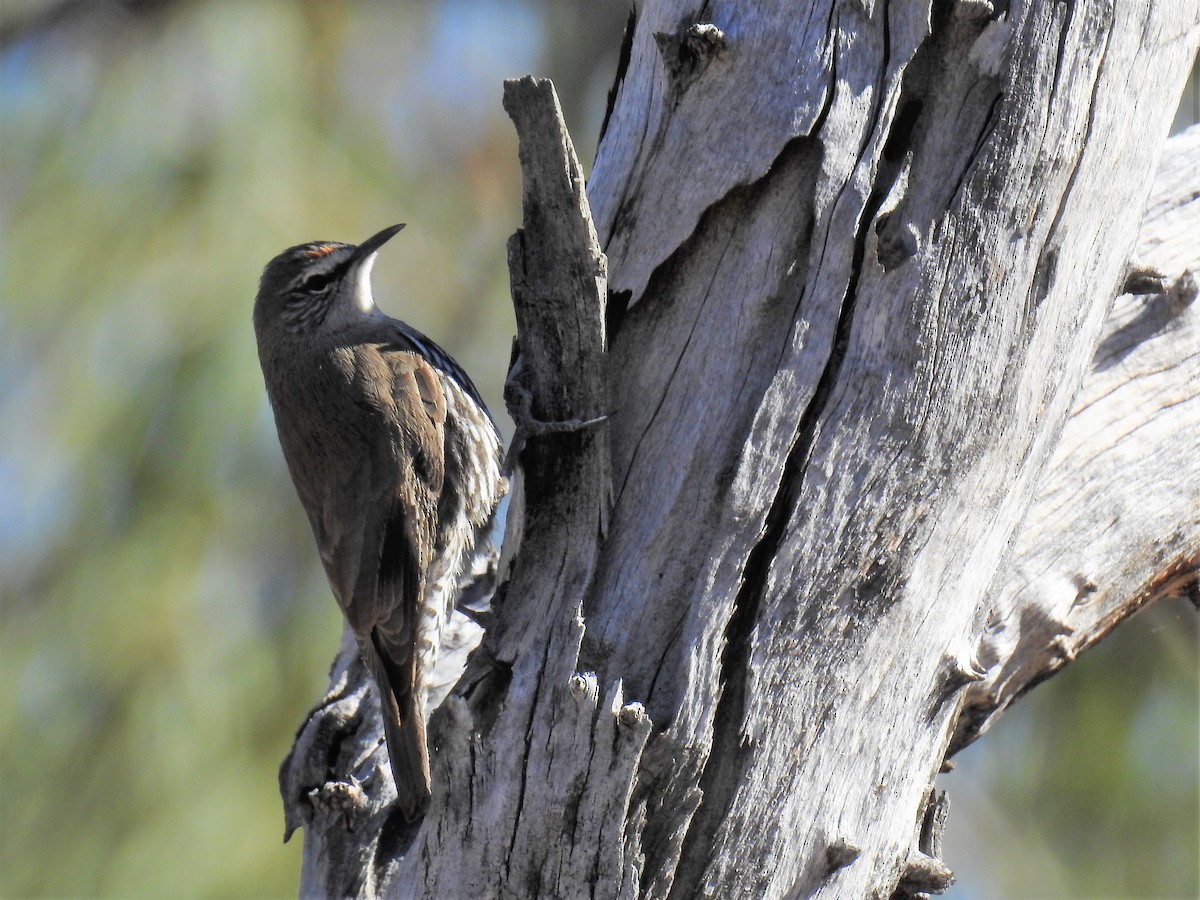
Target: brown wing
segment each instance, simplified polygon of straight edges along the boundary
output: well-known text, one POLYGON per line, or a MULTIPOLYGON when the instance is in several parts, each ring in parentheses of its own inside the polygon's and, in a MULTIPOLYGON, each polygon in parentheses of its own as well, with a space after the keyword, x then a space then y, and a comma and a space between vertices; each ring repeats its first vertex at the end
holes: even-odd
POLYGON ((308 515, 331 586, 352 628, 362 636, 381 624, 399 638, 406 629, 404 596, 415 598, 421 593, 420 579, 430 562, 433 517, 443 480, 444 407, 429 369, 415 354, 384 352, 378 344, 363 344, 335 349, 315 373, 334 373, 317 389, 289 404, 293 411, 280 425, 281 442, 300 498, 308 515))
POLYGON ((413 640, 416 617, 425 592, 425 576, 433 561, 437 524, 437 510, 444 480, 444 440, 445 406, 435 374, 419 356, 404 352, 376 352, 378 360, 389 369, 391 390, 389 398, 393 440, 385 463, 394 473, 394 481, 381 491, 378 509, 388 510, 380 537, 374 619, 385 648, 393 652, 394 660, 407 653, 413 640))
POLYGON ((429 772, 424 732, 424 686, 416 648, 425 580, 434 552, 438 504, 443 488, 445 407, 436 375, 417 354, 370 341, 334 346, 318 357, 285 360, 299 371, 280 371, 267 385, 274 388, 273 404, 287 406, 289 416, 277 418, 282 446, 299 495, 309 517, 329 581, 379 688, 390 755, 403 811, 412 819, 420 813, 429 797, 429 772))
POLYGON ((445 406, 437 376, 419 356, 408 352, 372 347, 372 364, 386 365, 390 378, 375 383, 391 384, 390 396, 379 398, 394 424, 387 462, 396 476, 386 496, 379 497, 379 508, 389 510, 378 541, 377 574, 371 595, 362 597, 363 603, 373 602, 373 629, 359 640, 380 689, 388 747, 401 805, 410 821, 421 814, 429 800, 431 790, 424 713, 425 675, 420 669, 419 634, 428 573, 433 561, 437 527, 437 511, 444 480, 445 406))

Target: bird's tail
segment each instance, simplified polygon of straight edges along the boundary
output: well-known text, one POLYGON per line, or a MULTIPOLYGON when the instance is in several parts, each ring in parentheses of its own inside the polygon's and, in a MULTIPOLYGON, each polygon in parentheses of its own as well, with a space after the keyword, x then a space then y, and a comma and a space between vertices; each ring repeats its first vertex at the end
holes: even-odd
POLYGON ((425 727, 424 693, 416 672, 416 653, 410 652, 408 661, 400 665, 395 664, 381 645, 377 634, 372 632, 370 640, 362 643, 364 659, 375 680, 381 703, 385 736, 400 808, 407 821, 411 823, 423 816, 432 797, 430 769, 425 727))

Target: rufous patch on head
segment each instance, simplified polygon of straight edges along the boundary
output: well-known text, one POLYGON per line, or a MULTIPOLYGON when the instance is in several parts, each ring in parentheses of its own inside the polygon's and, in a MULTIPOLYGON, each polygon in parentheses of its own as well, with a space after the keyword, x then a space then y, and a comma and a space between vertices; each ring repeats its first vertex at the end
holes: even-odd
POLYGON ((327 255, 336 249, 334 245, 328 244, 322 244, 310 248, 306 250, 306 255, 311 258, 316 259, 327 255))

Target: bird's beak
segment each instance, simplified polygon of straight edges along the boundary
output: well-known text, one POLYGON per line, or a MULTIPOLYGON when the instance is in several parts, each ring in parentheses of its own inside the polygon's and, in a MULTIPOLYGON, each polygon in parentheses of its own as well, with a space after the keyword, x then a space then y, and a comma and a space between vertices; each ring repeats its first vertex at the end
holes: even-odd
POLYGON ((375 253, 389 240, 404 228, 406 224, 402 223, 384 229, 366 240, 357 247, 351 261, 353 265, 364 261, 375 253))
POLYGON ((357 247, 349 262, 349 271, 354 283, 354 302, 362 312, 372 314, 377 312, 371 288, 370 277, 376 253, 386 242, 406 226, 402 223, 387 228, 369 238, 357 247))

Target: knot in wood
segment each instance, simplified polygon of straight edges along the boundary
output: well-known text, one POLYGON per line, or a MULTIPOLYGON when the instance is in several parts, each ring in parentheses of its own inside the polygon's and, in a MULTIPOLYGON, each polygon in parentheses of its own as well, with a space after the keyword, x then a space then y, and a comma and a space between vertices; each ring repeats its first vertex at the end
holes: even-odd
POLYGON ((861 849, 856 845, 842 838, 838 838, 826 848, 825 857, 827 872, 830 874, 855 862, 861 856, 861 849))
POLYGON ((618 720, 621 725, 625 727, 634 727, 642 723, 646 717, 645 707, 640 702, 631 702, 621 707, 618 716, 618 720))
POLYGON ((953 873, 943 862, 919 851, 912 851, 907 861, 894 897, 910 897, 922 894, 941 894, 955 881, 953 873))
POLYGON ((709 64, 727 49, 726 35, 715 25, 710 23, 694 23, 676 32, 654 32, 654 37, 667 70, 668 75, 677 93, 681 93, 702 74, 709 64))
POLYGON ((358 780, 351 776, 349 781, 331 781, 309 791, 308 799, 315 812, 323 813, 332 811, 351 812, 361 810, 369 805, 369 801, 358 780))
POLYGON ((568 681, 568 688, 571 694, 578 702, 588 698, 595 698, 598 694, 596 676, 592 673, 574 673, 568 681))

